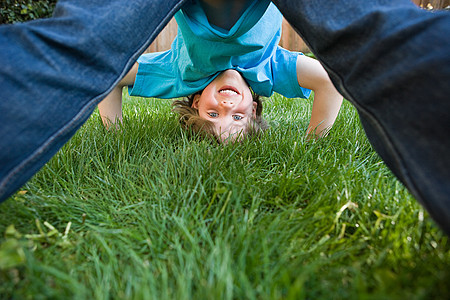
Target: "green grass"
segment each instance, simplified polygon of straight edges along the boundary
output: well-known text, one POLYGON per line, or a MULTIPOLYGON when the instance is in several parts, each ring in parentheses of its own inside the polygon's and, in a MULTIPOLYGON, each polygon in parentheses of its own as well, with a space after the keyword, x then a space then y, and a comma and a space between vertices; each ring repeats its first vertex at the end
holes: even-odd
POLYGON ((189 139, 178 126, 176 118, 170 111, 170 101, 129 98, 125 101, 125 118, 123 132, 108 132, 102 127, 97 112, 39 173, 16 194, 0 206, 0 298, 7 299, 450 299, 450 255, 448 237, 440 231, 419 204, 393 176, 370 146, 364 134, 355 111, 348 103, 344 104, 334 128, 328 138, 315 142, 306 142, 304 138, 312 101, 288 100, 275 96, 265 102, 265 115, 272 127, 260 140, 250 140, 237 145, 217 146, 207 142, 189 139), (72 227, 65 234, 69 221, 72 227))

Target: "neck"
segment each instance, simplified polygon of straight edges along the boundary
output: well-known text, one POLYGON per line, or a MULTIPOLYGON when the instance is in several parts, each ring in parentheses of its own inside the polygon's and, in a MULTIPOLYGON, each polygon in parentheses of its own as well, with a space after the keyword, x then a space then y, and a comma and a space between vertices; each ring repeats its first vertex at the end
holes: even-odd
POLYGON ((253 0, 199 0, 210 24, 217 26, 226 30, 230 30, 237 21, 248 6, 253 0))

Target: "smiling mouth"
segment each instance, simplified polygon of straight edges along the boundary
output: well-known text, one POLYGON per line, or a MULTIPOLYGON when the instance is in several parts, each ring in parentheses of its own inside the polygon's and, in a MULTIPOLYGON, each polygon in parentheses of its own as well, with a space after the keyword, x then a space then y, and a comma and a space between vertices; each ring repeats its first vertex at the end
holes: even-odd
POLYGON ((221 88, 219 91, 220 94, 228 96, 233 96, 238 95, 240 94, 236 88, 229 86, 228 86, 221 88))

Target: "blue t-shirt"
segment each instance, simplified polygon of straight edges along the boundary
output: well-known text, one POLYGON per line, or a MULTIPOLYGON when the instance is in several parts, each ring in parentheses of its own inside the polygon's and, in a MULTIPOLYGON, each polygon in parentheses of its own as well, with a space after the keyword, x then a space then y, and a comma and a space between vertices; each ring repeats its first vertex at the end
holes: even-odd
POLYGON ((187 3, 175 15, 178 26, 178 32, 170 50, 163 52, 143 54, 138 60, 139 65, 138 72, 133 88, 129 89, 131 95, 138 96, 163 98, 167 99, 190 95, 202 90, 220 73, 228 69, 234 69, 240 72, 256 94, 264 96, 271 96, 275 91, 289 98, 308 98, 311 91, 299 86, 297 79, 296 63, 299 53, 289 51, 278 46, 281 34, 282 15, 274 5, 269 0, 253 1, 230 30, 225 30, 210 24, 200 4, 195 0, 187 3))

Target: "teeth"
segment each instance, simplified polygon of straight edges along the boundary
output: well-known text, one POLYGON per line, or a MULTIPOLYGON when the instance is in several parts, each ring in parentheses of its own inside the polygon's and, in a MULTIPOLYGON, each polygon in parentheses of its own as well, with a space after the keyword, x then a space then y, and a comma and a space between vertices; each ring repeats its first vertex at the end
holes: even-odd
POLYGON ((233 91, 235 90, 227 89, 223 89, 225 90, 220 90, 219 93, 229 95, 237 95, 237 92, 233 91))

